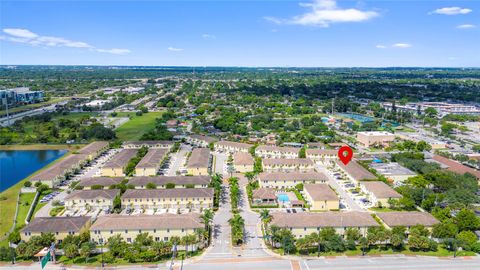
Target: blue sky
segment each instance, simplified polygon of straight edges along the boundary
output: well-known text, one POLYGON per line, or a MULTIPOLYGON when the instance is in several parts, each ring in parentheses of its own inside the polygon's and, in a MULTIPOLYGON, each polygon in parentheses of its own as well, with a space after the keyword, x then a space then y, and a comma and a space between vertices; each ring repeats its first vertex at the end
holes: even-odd
POLYGON ((204 1, 11 1, 2 0, 0 7, 0 64, 121 65, 270 66, 319 66, 333 67, 354 66, 377 67, 391 66, 480 67, 480 0, 433 1, 392 0, 374 1, 324 0, 204 1))

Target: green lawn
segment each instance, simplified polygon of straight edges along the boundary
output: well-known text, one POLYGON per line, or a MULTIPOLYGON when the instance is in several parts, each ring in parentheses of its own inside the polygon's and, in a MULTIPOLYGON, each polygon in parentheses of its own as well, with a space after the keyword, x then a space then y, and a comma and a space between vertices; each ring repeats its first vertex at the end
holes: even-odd
POLYGON ((134 113, 130 114, 120 113, 117 115, 123 117, 127 116, 131 116, 131 120, 125 123, 116 129, 116 133, 118 138, 123 141, 134 140, 139 140, 143 134, 154 128, 155 124, 155 119, 161 116, 162 112, 150 112, 137 117, 134 113))

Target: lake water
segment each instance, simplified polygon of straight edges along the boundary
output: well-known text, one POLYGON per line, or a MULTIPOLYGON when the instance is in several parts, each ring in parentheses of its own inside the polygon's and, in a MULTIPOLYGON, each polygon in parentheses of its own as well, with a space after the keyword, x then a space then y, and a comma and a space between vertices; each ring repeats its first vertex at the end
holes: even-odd
POLYGON ((31 174, 64 155, 68 150, 26 150, 18 151, 0 151, 0 193, 31 174))

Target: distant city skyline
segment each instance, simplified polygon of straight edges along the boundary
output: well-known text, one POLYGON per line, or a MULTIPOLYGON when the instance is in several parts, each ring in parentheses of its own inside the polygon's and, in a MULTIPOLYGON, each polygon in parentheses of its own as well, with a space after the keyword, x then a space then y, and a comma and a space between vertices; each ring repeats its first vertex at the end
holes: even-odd
POLYGON ((480 67, 480 1, 346 1, 336 0, 274 1, 96 1, 8 1, 3 1, 0 10, 0 65, 113 65, 136 66, 235 66, 258 67, 480 67))

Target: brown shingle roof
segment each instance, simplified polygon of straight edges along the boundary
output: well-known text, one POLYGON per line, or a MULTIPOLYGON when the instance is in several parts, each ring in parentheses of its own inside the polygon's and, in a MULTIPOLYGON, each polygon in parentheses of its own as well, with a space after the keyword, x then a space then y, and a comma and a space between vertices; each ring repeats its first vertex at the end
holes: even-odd
POLYGON ((158 167, 165 156, 167 155, 168 151, 167 149, 150 149, 147 153, 140 161, 137 165, 136 168, 154 168, 158 167))
POLYGON ((265 199, 276 200, 277 198, 275 194, 275 190, 271 188, 261 188, 254 190, 252 193, 252 198, 255 199, 265 199))
POLYGON ((46 232, 44 233, 53 232, 51 233, 58 232, 79 232, 81 228, 85 226, 90 220, 90 217, 81 216, 79 217, 38 217, 28 224, 25 228, 20 231, 25 232, 33 232, 37 233, 46 232))
POLYGON ((210 150, 207 148, 194 148, 192 152, 186 166, 188 168, 206 168, 209 166, 210 156, 210 150))
POLYGON ((227 146, 239 148, 243 148, 250 149, 253 145, 245 143, 234 142, 230 141, 219 141, 214 143, 216 144, 214 145, 223 146, 227 146))
POLYGON ((211 176, 150 176, 140 176, 138 177, 134 177, 129 180, 129 184, 136 186, 145 186, 149 183, 153 183, 157 186, 162 186, 168 183, 173 183, 177 185, 185 185, 189 184, 202 185, 202 184, 207 185, 211 182, 211 176))
POLYGON ((254 160, 250 153, 240 152, 238 152, 233 155, 233 159, 234 165, 252 165, 254 164, 254 160))
POLYGON ((136 149, 124 149, 120 151, 120 152, 113 156, 111 160, 107 162, 104 166, 104 168, 124 168, 133 157, 137 154, 138 150, 136 149))
POLYGON ((333 156, 337 156, 338 154, 338 150, 330 149, 320 149, 314 148, 316 149, 307 149, 306 151, 306 155, 322 155, 333 156))
POLYGON ((213 188, 204 188, 186 189, 180 188, 182 189, 129 189, 122 195, 122 199, 148 198, 198 198, 202 197, 213 198, 213 192, 214 194, 213 188))
POLYGON ((315 172, 292 172, 288 173, 278 172, 269 173, 263 172, 258 175, 258 179, 261 181, 273 181, 277 180, 282 181, 286 180, 291 181, 295 180, 299 181, 308 180, 314 180, 318 181, 323 180, 327 180, 327 178, 323 173, 315 172))
POLYGON ((96 199, 100 198, 111 199, 115 198, 116 195, 120 193, 120 189, 103 189, 99 190, 76 190, 72 191, 69 195, 66 196, 64 200, 83 199, 87 200, 88 199, 96 199))
POLYGON ((100 150, 108 146, 109 144, 108 142, 104 141, 95 141, 97 142, 93 142, 85 146, 78 151, 80 154, 84 154, 89 155, 97 153, 100 150))
POLYGON ((300 152, 300 148, 290 147, 283 147, 273 146, 261 145, 256 148, 256 151, 264 151, 271 152, 290 153, 297 154, 300 152))
POLYGON ((313 213, 309 212, 289 213, 276 212, 272 213, 272 220, 271 224, 282 228, 287 227, 297 228, 312 227, 335 227, 339 228, 344 227, 367 227, 380 226, 372 217, 368 212, 357 212, 353 211, 351 212, 331 212, 313 213))
POLYGON ((144 146, 142 145, 149 147, 157 145, 157 144, 166 145, 170 146, 174 144, 174 142, 172 141, 126 141, 122 144, 125 145, 130 145, 128 144, 135 145, 144 146))
POLYGON ((82 179, 81 182, 77 185, 85 187, 90 187, 96 185, 101 185, 105 187, 109 187, 109 186, 118 184, 125 178, 119 177, 93 177, 89 178, 82 179))
POLYGON ((399 193, 389 186, 388 185, 381 181, 361 181, 360 184, 364 186, 368 191, 374 194, 376 198, 381 199, 395 198, 399 198, 403 197, 399 193))
POLYGON ((352 177, 357 181, 365 180, 370 179, 376 179, 377 177, 370 172, 364 168, 354 160, 353 160, 347 164, 349 165, 344 165, 341 161, 337 160, 336 163, 343 169, 352 177))
POLYGON ((53 180, 58 177, 62 177, 65 173, 65 172, 70 171, 73 167, 87 159, 87 155, 81 154, 72 154, 68 156, 57 162, 51 166, 43 170, 29 179, 33 181, 48 180, 53 180))
POLYGON ((305 158, 295 158, 291 159, 275 158, 265 158, 267 159, 263 159, 262 162, 265 165, 288 165, 292 166, 299 165, 314 165, 314 163, 311 159, 305 158))
POLYGON ((434 226, 432 225, 436 224, 440 222, 430 214, 426 212, 384 212, 375 214, 386 224, 390 227, 399 226, 406 226, 423 225, 429 227, 434 226))
POLYGON ((339 199, 336 193, 331 189, 329 185, 325 184, 307 184, 305 185, 304 186, 304 191, 308 193, 312 198, 314 201, 333 200, 339 200, 339 199))
POLYGON ((213 137, 202 135, 197 135, 196 134, 188 136, 191 137, 193 139, 204 141, 208 143, 210 143, 218 141, 218 139, 213 137))
POLYGON ((202 228, 206 225, 203 224, 199 214, 193 213, 179 215, 175 214, 149 215, 128 216, 124 215, 114 215, 100 216, 90 229, 91 231, 98 230, 123 230, 128 229, 132 230, 145 229, 178 229, 182 228, 187 229, 202 228))
POLYGON ((447 170, 460 174, 470 173, 480 180, 480 171, 474 169, 466 166, 455 161, 438 155, 434 155, 432 160, 434 160, 448 166, 447 170))

